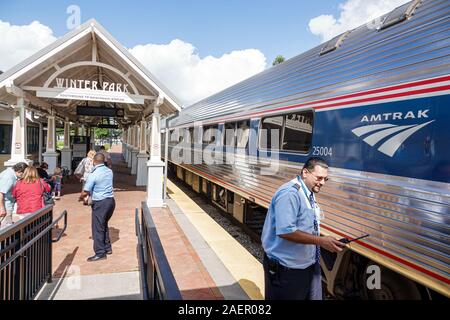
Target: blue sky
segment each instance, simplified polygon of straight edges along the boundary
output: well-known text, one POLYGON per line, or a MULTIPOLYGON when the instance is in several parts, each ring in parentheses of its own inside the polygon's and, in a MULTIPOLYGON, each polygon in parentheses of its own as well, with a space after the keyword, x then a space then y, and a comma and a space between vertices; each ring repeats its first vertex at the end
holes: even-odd
POLYGON ((91 18, 95 18, 100 23, 187 106, 247 78, 270 67, 275 57, 280 54, 288 59, 316 46, 336 35, 361 25, 393 9, 409 0, 242 0, 152 0, 148 1, 80 0, 43 1, 21 0, 0 0, 0 70, 5 71, 51 43, 68 32, 67 21, 70 16, 67 12, 68 6, 75 5, 81 9, 81 23, 91 18))
POLYGON ((201 57, 209 55, 218 56, 233 50, 255 48, 263 52, 270 63, 279 53, 290 58, 321 43, 320 38, 312 34, 308 29, 309 20, 321 14, 338 14, 338 5, 343 0, 317 0, 313 1, 285 0, 272 1, 266 0, 206 0, 124 1, 99 0, 93 1, 44 1, 16 0, 12 1, 0 0, 0 19, 16 25, 24 25, 36 20, 53 29, 55 37, 60 37, 67 32, 66 23, 67 16, 66 9, 70 4, 77 4, 81 9, 81 20, 85 21, 92 17, 96 19, 125 46, 129 48, 139 44, 151 43, 162 44, 177 38, 193 44, 201 57))

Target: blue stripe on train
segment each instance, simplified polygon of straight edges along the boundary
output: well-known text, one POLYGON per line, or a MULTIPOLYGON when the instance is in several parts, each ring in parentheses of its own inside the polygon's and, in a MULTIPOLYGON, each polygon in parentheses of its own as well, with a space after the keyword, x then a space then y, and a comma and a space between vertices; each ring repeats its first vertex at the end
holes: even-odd
MULTIPOLYGON (((313 145, 310 152, 306 155, 280 153, 280 159, 297 162, 304 162, 306 158, 314 155, 323 156, 333 167, 421 179, 450 183, 450 95, 394 102, 384 103, 361 107, 316 112, 314 122, 313 145)), ((260 121, 256 120, 251 123, 253 128, 258 128, 260 121)), ((263 152, 259 152, 259 156, 263 156, 263 152)))

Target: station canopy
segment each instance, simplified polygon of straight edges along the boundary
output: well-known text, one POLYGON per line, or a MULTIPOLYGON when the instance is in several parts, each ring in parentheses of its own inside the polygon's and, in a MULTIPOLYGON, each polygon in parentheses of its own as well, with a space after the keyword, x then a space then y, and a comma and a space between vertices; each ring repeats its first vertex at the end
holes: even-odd
POLYGON ((114 117, 121 126, 126 126, 141 120, 152 113, 156 106, 162 116, 181 110, 181 102, 160 82, 96 21, 92 19, 75 29, 29 58, 0 75, 0 100, 4 104, 16 105, 18 96, 24 98, 28 109, 42 115, 53 113, 63 119, 94 126, 107 116, 114 117))

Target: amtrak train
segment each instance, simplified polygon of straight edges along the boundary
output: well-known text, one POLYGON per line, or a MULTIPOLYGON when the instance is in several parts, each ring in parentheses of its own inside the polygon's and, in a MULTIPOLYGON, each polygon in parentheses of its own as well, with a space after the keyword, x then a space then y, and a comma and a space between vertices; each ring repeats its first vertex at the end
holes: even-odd
POLYGON ((205 195, 233 219, 249 230, 259 234, 272 196, 278 187, 297 175, 306 159, 312 156, 320 156, 330 164, 329 180, 318 196, 323 215, 321 223, 321 234, 352 239, 368 234, 366 238, 350 243, 347 250, 335 256, 324 255, 321 264, 327 290, 337 297, 361 297, 369 299, 425 299, 450 296, 450 17, 450 0, 414 0, 375 20, 339 35, 325 43, 226 89, 182 110, 176 117, 167 120, 162 135, 162 146, 167 145, 169 168, 197 192, 205 195), (368 284, 375 269, 381 272, 380 284, 375 289, 368 284))

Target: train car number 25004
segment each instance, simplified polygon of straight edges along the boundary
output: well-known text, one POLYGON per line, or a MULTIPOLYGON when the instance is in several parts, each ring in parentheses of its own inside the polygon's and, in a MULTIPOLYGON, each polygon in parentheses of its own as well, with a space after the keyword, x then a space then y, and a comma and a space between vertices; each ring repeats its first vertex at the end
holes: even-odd
POLYGON ((313 146, 313 156, 332 156, 332 151, 333 153, 332 147, 325 147, 313 146))

